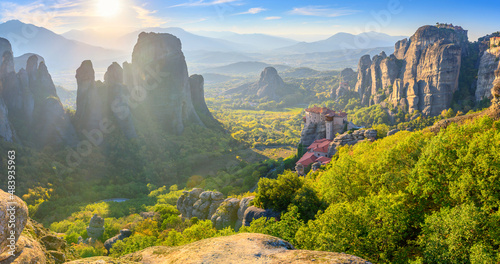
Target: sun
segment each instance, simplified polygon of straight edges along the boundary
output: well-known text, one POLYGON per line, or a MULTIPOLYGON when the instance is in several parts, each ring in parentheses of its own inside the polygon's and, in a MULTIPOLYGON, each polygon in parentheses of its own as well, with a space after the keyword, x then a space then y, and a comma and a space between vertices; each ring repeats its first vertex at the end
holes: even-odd
POLYGON ((121 6, 120 0, 96 0, 96 7, 97 15, 103 17, 111 17, 115 16, 120 12, 121 6))

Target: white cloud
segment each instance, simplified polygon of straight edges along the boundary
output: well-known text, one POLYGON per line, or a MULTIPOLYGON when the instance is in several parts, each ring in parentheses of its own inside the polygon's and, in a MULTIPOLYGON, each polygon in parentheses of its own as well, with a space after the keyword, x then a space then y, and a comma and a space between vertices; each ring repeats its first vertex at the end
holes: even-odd
POLYGON ((61 32, 71 29, 79 29, 92 27, 101 28, 105 30, 107 26, 115 28, 129 28, 152 27, 161 26, 169 21, 154 14, 158 11, 149 9, 144 5, 140 6, 134 5, 132 0, 122 0, 119 13, 116 17, 110 18, 102 18, 97 15, 95 1, 81 0, 57 0, 50 4, 44 4, 48 1, 38 1, 23 5, 12 2, 4 2, 0 3, 0 22, 16 19, 26 23, 29 23, 56 31, 61 32))
POLYGON ((282 18, 283 17, 275 16, 272 16, 264 18, 264 20, 277 20, 282 18))
POLYGON ((329 17, 335 17, 348 15, 353 14, 358 12, 360 12, 356 10, 344 9, 339 9, 327 8, 319 6, 305 6, 307 7, 292 8, 294 9, 288 12, 289 14, 298 15, 310 16, 329 17))
POLYGON ((215 0, 211 1, 199 0, 200 1, 193 2, 189 2, 171 6, 172 7, 187 7, 206 6, 210 6, 224 4, 228 4, 232 3, 235 5, 237 5, 238 4, 234 2, 238 2, 240 0, 215 0))
POLYGON ((259 7, 255 8, 251 8, 247 11, 246 12, 238 13, 235 15, 251 14, 257 14, 261 12, 266 11, 267 9, 259 7))
POLYGON ((132 6, 132 7, 135 11, 137 13, 137 17, 141 22, 141 26, 144 27, 158 27, 167 22, 169 22, 162 18, 154 16, 154 14, 158 11, 154 10, 148 10, 142 7, 136 6, 132 6))

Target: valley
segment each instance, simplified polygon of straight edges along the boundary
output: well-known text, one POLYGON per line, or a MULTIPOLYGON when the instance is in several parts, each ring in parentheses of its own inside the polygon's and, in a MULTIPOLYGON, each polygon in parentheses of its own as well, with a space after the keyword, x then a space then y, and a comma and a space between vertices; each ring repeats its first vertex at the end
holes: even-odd
MULTIPOLYGON (((495 32, 470 42, 468 29, 445 23, 419 26, 409 38, 372 32, 358 34, 338 33, 328 39, 307 43, 270 35, 204 31, 197 34, 178 28, 147 27, 113 39, 90 31, 74 30, 61 35, 39 26, 35 44, 18 45, 7 38, 10 34, 21 34, 22 28, 32 25, 10 20, 0 27, 0 153, 16 152, 16 210, 15 254, 0 249, 0 263, 178 263, 265 263, 393 263, 497 263, 500 259, 500 52, 500 32, 495 32), (358 37, 371 38, 372 47, 345 49, 346 44, 353 48, 358 37)), ((0 183, 0 208, 8 210, 8 180, 0 183)), ((2 173, 12 165, 0 154, 2 173)), ((9 219, 0 214, 0 224, 5 225, 9 219)), ((2 247, 8 233, 0 231, 2 247)))

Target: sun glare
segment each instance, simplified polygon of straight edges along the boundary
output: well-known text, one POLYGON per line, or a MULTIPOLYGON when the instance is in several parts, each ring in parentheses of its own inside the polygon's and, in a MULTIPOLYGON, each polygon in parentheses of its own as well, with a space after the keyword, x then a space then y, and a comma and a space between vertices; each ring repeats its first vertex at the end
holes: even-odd
POLYGON ((107 17, 111 17, 117 15, 119 12, 121 7, 120 4, 120 0, 96 0, 96 8, 97 14, 98 16, 107 17))

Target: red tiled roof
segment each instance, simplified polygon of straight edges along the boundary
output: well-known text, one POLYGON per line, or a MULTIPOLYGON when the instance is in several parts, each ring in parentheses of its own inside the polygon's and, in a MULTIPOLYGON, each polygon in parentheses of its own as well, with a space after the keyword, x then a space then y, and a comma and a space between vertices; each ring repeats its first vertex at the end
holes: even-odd
POLYGON ((301 164, 305 167, 306 167, 315 162, 316 162, 317 158, 318 157, 314 156, 314 153, 310 152, 308 152, 303 155, 303 157, 295 164, 301 164))
POLYGON ((315 160, 321 162, 321 164, 328 164, 331 160, 331 158, 324 157, 320 157, 315 160))
POLYGON ((318 152, 327 153, 328 151, 329 144, 333 141, 330 140, 325 138, 326 139, 320 139, 313 142, 308 148, 308 150, 312 150, 314 152, 318 152))

